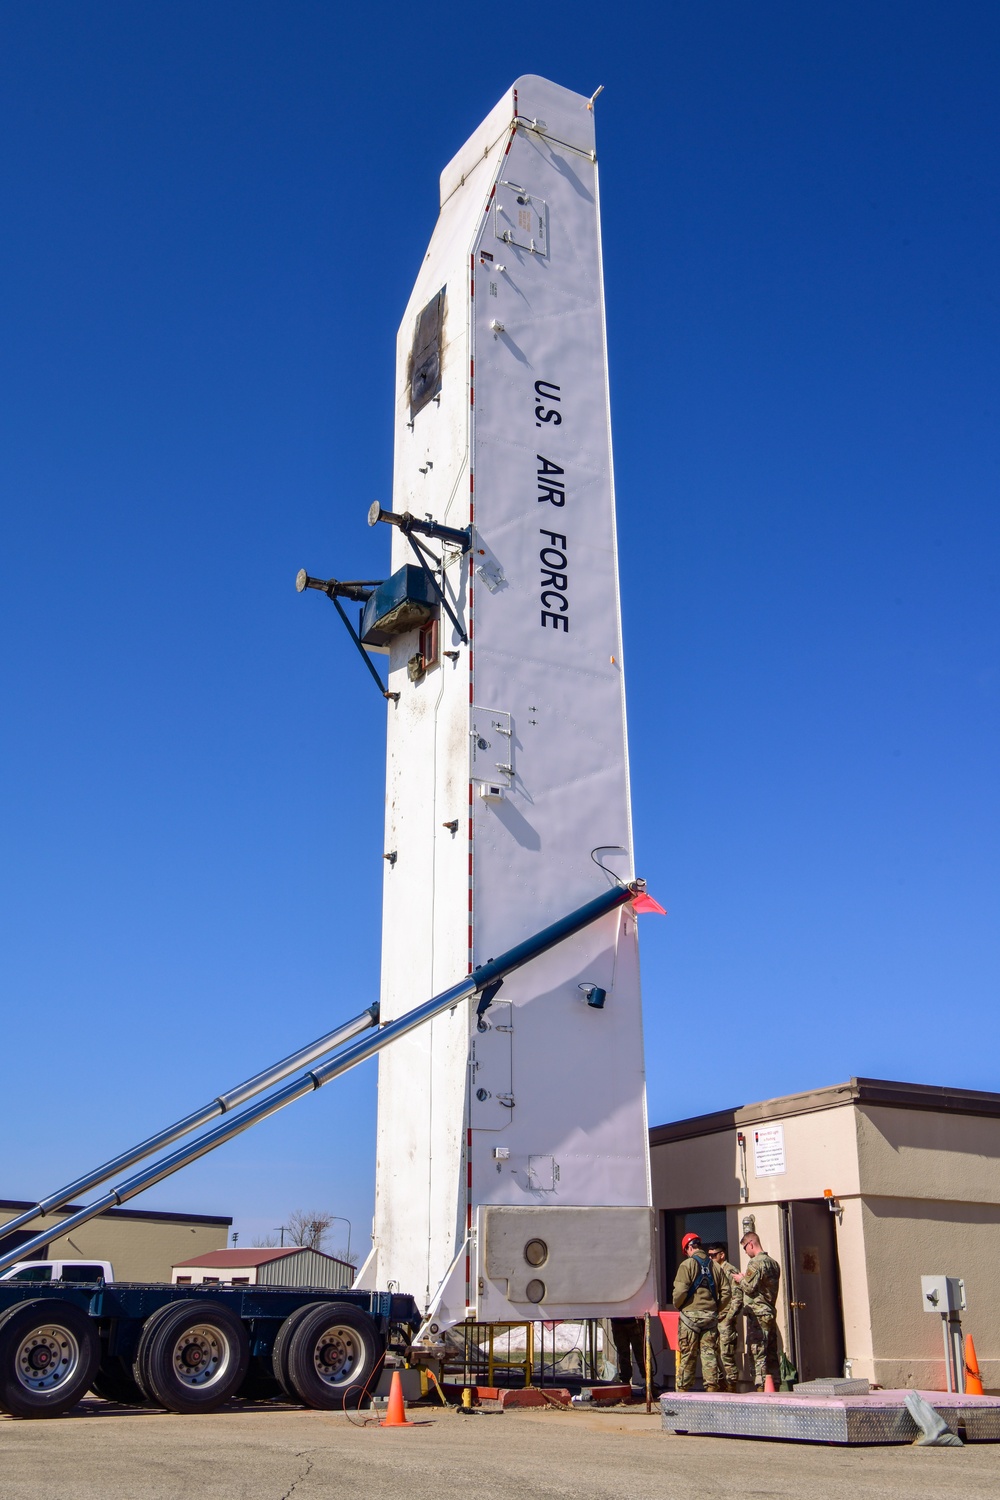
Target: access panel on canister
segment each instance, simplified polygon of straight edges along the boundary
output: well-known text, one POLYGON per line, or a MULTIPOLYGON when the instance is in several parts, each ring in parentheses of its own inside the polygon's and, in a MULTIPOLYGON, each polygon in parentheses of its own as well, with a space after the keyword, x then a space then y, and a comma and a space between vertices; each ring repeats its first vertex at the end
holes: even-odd
POLYGON ((411 419, 441 391, 441 355, 446 289, 442 288, 417 316, 412 348, 408 364, 409 380, 409 406, 411 419))

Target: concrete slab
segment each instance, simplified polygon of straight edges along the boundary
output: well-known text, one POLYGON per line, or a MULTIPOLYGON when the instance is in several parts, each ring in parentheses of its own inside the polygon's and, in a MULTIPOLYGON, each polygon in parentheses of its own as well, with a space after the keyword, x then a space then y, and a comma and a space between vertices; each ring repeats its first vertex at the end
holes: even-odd
POLYGON ((661 1432, 659 1413, 626 1408, 527 1409, 463 1419, 440 1408, 409 1412, 418 1425, 393 1430, 358 1424, 367 1415, 312 1412, 287 1406, 238 1403, 216 1415, 187 1417, 113 1406, 93 1399, 60 1421, 23 1422, 0 1416, 0 1467, 2 1500, 39 1500, 39 1492, 75 1500, 169 1500, 205 1494, 216 1500, 461 1500, 620 1500, 729 1500, 747 1496, 794 1500, 958 1500, 1000 1494, 1000 1447, 986 1444, 953 1449, 881 1446, 860 1448, 677 1437, 661 1432))

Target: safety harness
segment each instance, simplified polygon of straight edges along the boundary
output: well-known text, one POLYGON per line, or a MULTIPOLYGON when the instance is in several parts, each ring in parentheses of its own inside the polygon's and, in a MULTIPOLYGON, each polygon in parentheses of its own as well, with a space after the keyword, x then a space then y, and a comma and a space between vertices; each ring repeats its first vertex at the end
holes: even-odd
POLYGON ((698 1325, 691 1323, 684 1313, 699 1288, 707 1288, 718 1310, 719 1300, 719 1294, 714 1277, 712 1261, 695 1254, 694 1258, 698 1266, 698 1274, 688 1290, 680 1315, 683 1322, 694 1331, 700 1331, 698 1325))
POLYGON ((708 1291, 718 1306, 719 1296, 714 1277, 712 1262, 697 1255, 693 1257, 699 1265, 699 1274, 692 1283, 686 1296, 684 1306, 688 1305, 699 1288, 705 1287, 708 1291))

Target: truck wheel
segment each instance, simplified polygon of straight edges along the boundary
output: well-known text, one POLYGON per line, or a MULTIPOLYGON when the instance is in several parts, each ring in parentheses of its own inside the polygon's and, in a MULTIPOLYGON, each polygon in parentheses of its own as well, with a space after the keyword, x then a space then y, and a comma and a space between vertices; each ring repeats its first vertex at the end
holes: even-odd
POLYGON ((290 1401, 297 1402, 302 1400, 291 1383, 288 1367, 288 1354, 292 1338, 302 1319, 312 1311, 329 1308, 330 1304, 323 1302, 304 1304, 291 1313, 282 1323, 275 1338, 272 1350, 272 1366, 274 1375, 283 1393, 290 1401))
POLYGON ((76 1305, 56 1299, 42 1299, 17 1306, 0 1319, 0 1407, 17 1418, 57 1417, 76 1405, 89 1389, 100 1358, 100 1346, 97 1332, 89 1317, 76 1305))
POLYGON ((237 1394, 246 1374, 250 1356, 249 1343, 243 1324, 225 1305, 213 1301, 187 1301, 170 1305, 148 1321, 139 1340, 135 1364, 140 1385, 157 1404, 179 1414, 194 1414, 217 1409, 237 1394))
POLYGON ((152 1407, 161 1405, 149 1384, 145 1364, 145 1355, 155 1328, 165 1315, 169 1313, 176 1304, 167 1303, 148 1316, 144 1322, 131 1364, 131 1374, 136 1386, 143 1398, 143 1404, 152 1407))
POLYGON ((102 1399, 119 1404, 134 1406, 148 1405, 148 1399, 132 1375, 130 1366, 117 1355, 105 1355, 91 1383, 91 1390, 102 1399))
POLYGON ((343 1303, 327 1303, 308 1308, 292 1334, 287 1355, 288 1379, 298 1398, 312 1408, 341 1410, 358 1403, 365 1391, 374 1389, 385 1354, 383 1342, 370 1318, 354 1305, 343 1303))

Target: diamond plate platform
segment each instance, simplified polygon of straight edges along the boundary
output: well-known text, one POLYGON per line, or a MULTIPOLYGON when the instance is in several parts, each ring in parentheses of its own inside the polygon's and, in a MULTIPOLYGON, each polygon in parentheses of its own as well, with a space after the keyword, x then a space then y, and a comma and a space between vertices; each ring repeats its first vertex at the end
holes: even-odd
MULTIPOLYGON (((790 1394, 737 1394, 666 1393, 660 1397, 663 1430, 681 1434, 763 1438, 850 1445, 895 1444, 912 1443, 921 1432, 903 1404, 907 1391, 893 1390, 831 1397, 790 1394)), ((956 1395, 938 1391, 920 1391, 920 1395, 941 1414, 948 1426, 967 1442, 1000 1442, 1000 1398, 956 1395)))

